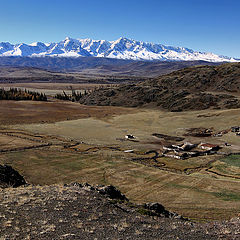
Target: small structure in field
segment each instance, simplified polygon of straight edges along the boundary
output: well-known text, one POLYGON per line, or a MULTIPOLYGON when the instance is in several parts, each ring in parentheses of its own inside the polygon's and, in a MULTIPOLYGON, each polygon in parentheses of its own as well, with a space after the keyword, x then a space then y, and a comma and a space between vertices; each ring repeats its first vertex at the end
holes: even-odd
POLYGON ((168 151, 163 154, 163 156, 168 157, 179 159, 182 159, 183 160, 188 158, 195 157, 200 155, 198 151, 191 152, 185 151, 174 150, 172 151, 168 151))
POLYGON ((223 130, 214 134, 213 136, 216 137, 221 137, 226 134, 229 133, 230 129, 225 129, 227 130, 223 130))
POLYGON ((124 153, 133 153, 135 151, 131 149, 132 150, 125 150, 124 153))
POLYGON ((232 128, 231 126, 231 131, 237 133, 235 132, 240 132, 240 126, 233 126, 232 128))
POLYGON ((215 137, 222 137, 222 134, 221 133, 217 133, 217 134, 212 135, 215 137))
POLYGON ((174 150, 174 149, 173 145, 168 145, 170 146, 163 146, 163 151, 164 149, 166 153, 166 151, 170 151, 174 150))
POLYGON ((136 139, 137 138, 133 135, 127 134, 129 135, 125 135, 125 139, 130 140, 136 139))
POLYGON ((226 142, 223 144, 226 146, 230 146, 232 145, 226 142))
POLYGON ((165 153, 164 152, 163 156, 173 158, 180 159, 184 159, 188 157, 187 154, 187 153, 175 151, 169 151, 165 153))
POLYGON ((163 146, 163 149, 169 151, 173 150, 188 151, 196 147, 198 145, 194 144, 190 143, 191 142, 184 142, 184 143, 176 145, 163 146))
POLYGON ((184 143, 177 145, 171 145, 175 148, 183 151, 187 151, 192 149, 197 146, 195 145, 197 144, 193 144, 189 142, 184 142, 184 143))
POLYGON ((212 144, 206 143, 202 143, 201 145, 200 143, 200 148, 208 151, 215 151, 219 150, 220 146, 219 148, 219 145, 212 144))
POLYGON ((187 133, 186 131, 185 136, 200 137, 208 137, 212 136, 213 132, 213 130, 211 127, 210 129, 199 127, 201 128, 191 128, 187 129, 187 133))
POLYGON ((185 159, 194 157, 207 155, 212 154, 213 154, 221 148, 217 145, 206 143, 197 144, 193 144, 188 142, 187 142, 177 145, 164 146, 163 148, 164 152, 163 151, 163 156, 168 157, 179 159, 185 159))

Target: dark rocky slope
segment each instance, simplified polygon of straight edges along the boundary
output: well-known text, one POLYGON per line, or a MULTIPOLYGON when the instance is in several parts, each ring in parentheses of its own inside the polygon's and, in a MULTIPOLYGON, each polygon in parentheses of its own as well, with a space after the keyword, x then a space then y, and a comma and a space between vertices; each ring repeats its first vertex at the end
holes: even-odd
POLYGON ((172 111, 201 110, 211 108, 219 109, 230 108, 240 108, 240 102, 239 98, 240 94, 240 63, 229 63, 218 66, 202 66, 187 68, 137 84, 130 84, 108 89, 104 88, 96 90, 90 94, 81 99, 81 103, 89 105, 108 105, 134 107, 144 106, 149 107, 156 107, 172 111))
MULTIPOLYGON (((178 214, 169 212, 160 203, 149 203, 138 205, 132 203, 118 190, 113 186, 92 186, 88 184, 73 183, 66 185, 36 186, 27 185, 16 188, 6 188, 4 184, 0 190, 0 233, 1 239, 111 239, 214 239, 239 239, 239 234, 240 218, 235 218, 228 222, 201 224, 193 223, 184 219, 178 214)), ((1 183, 10 184, 17 186, 25 184, 25 181, 19 173, 8 166, 1 166, 1 183)))
POLYGON ((239 239, 240 234, 239 229, 240 219, 237 218, 227 222, 202 224, 193 223, 171 216, 163 216, 167 211, 159 205, 148 204, 147 208, 131 205, 122 194, 115 196, 111 196, 104 187, 100 187, 102 190, 91 186, 87 184, 82 185, 78 184, 69 184, 71 185, 34 186, 20 187, 16 189, 10 188, 0 190, 0 233, 1 239, 108 239, 208 239, 239 239), (156 211, 162 213, 157 216, 156 211), (148 216, 143 214, 153 215, 148 216))

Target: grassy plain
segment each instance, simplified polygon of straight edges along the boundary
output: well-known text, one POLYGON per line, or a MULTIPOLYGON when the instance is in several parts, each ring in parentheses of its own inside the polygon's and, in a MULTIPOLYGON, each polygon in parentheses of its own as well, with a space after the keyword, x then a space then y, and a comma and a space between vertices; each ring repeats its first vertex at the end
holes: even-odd
MULTIPOLYGON (((124 138, 124 135, 128 134, 132 134, 136 136, 140 143, 129 142, 129 146, 153 146, 155 141, 158 148, 159 146, 159 140, 151 135, 154 133, 160 133, 175 136, 181 136, 185 134, 187 129, 192 128, 204 127, 205 128, 214 128, 215 132, 228 129, 232 126, 238 125, 240 121, 240 109, 224 110, 213 110, 181 112, 180 113, 172 112, 165 112, 157 110, 109 107, 89 107, 77 104, 74 104, 75 109, 82 109, 86 112, 89 111, 89 117, 87 117, 71 121, 66 121, 56 122, 52 124, 36 124, 26 125, 22 124, 16 127, 34 132, 47 133, 69 137, 80 140, 84 140, 91 143, 100 144, 112 143, 116 144, 119 143, 119 139, 124 138), (91 114, 91 110, 94 110, 100 114, 91 114), (108 110, 109 112, 104 115, 103 112, 108 110), (206 116, 208 117, 202 117, 202 115, 206 116)), ((230 144, 232 149, 240 150, 239 142, 240 138, 231 132, 221 137, 200 138, 192 137, 186 137, 187 140, 196 142, 207 141, 211 141, 211 143, 221 144, 223 145, 226 141, 230 144)))
POLYGON ((240 110, 211 110, 174 113, 157 110, 138 109, 111 107, 103 107, 83 106, 77 103, 63 102, 57 101, 44 103, 32 102, 20 102, 0 101, 0 107, 1 113, 0 150, 7 147, 9 151, 0 153, 0 162, 10 164, 22 173, 29 183, 40 184, 66 183, 76 181, 97 184, 112 184, 116 186, 134 202, 160 202, 168 209, 179 213, 184 216, 199 220, 227 219, 240 214, 240 180, 233 177, 239 175, 240 169, 237 157, 224 158, 220 155, 213 155, 181 160, 170 158, 158 158, 154 162, 151 154, 145 154, 146 151, 153 150, 160 151, 164 141, 152 136, 153 133, 159 133, 185 137, 185 141, 198 143, 202 141, 219 144, 223 147, 221 151, 227 152, 240 150, 240 139, 231 133, 218 137, 199 138, 184 136, 186 129, 197 127, 214 128, 215 132, 228 129, 232 126, 240 124, 240 110), (50 143, 51 145, 40 148, 13 150, 17 147, 36 145, 39 139, 44 143, 50 143), (132 134, 136 136, 136 141, 127 141, 123 139, 126 134, 132 134), (220 173, 208 170, 216 170, 221 165, 225 165, 224 174, 218 169, 220 173), (15 132, 16 137, 3 135, 4 132, 15 132), (124 150, 134 150, 134 153, 125 153, 124 150), (226 141, 230 143, 231 147, 224 147, 226 141), (193 168, 192 172, 186 172, 185 168, 193 168))
POLYGON ((50 149, 43 150, 33 150, 2 154, 1 161, 12 165, 24 175, 28 182, 35 184, 42 184, 65 183, 78 181, 81 182, 88 182, 92 184, 112 184, 118 187, 131 200, 138 203, 147 202, 160 202, 168 209, 175 211, 185 216, 193 219, 202 220, 224 219, 232 217, 239 213, 240 205, 240 193, 239 195, 240 182, 229 179, 219 179, 201 176, 187 175, 174 173, 142 165, 142 164, 133 162, 121 153, 112 151, 99 151, 94 153, 82 154, 71 152, 62 152, 50 149))

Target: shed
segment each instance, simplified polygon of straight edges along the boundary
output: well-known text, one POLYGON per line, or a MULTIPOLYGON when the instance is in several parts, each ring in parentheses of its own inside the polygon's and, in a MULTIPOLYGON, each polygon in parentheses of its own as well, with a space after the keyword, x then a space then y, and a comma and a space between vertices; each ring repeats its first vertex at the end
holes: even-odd
POLYGON ((240 131, 240 127, 238 126, 233 126, 232 128, 231 126, 231 131, 234 132, 239 132, 240 131))
POLYGON ((136 137, 132 135, 128 134, 129 135, 125 135, 125 139, 135 139, 136 137))
POLYGON ((200 146, 202 149, 210 151, 214 151, 215 149, 215 151, 219 150, 220 147, 218 145, 207 143, 202 143, 200 146))

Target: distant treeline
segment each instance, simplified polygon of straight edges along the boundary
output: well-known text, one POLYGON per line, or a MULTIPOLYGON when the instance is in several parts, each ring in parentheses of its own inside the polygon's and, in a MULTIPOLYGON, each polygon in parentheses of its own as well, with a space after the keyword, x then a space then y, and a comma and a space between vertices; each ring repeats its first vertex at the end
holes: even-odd
POLYGON ((13 100, 17 101, 24 100, 41 101, 47 101, 47 98, 45 94, 40 93, 27 90, 26 89, 24 90, 16 88, 10 88, 9 90, 5 90, 3 87, 1 90, 0 88, 0 100, 13 100))
POLYGON ((72 90, 72 94, 70 95, 66 94, 66 93, 64 90, 62 94, 56 94, 55 97, 56 98, 60 100, 70 101, 74 102, 78 102, 82 97, 88 94, 87 90, 84 91, 84 93, 79 92, 75 92, 75 90, 72 90))
POLYGON ((94 91, 101 89, 111 89, 116 87, 119 85, 108 84, 106 85, 101 85, 92 89, 85 89, 84 92, 78 91, 77 93, 70 85, 70 88, 72 92, 72 94, 66 94, 66 93, 64 90, 62 94, 59 93, 54 96, 57 99, 62 100, 75 102, 79 102, 83 97, 88 95, 92 93, 94 93, 94 91))

